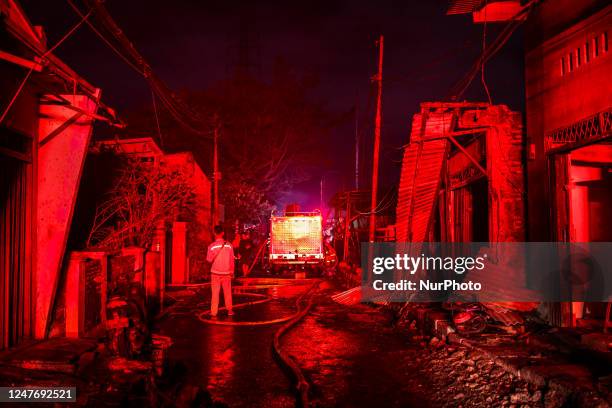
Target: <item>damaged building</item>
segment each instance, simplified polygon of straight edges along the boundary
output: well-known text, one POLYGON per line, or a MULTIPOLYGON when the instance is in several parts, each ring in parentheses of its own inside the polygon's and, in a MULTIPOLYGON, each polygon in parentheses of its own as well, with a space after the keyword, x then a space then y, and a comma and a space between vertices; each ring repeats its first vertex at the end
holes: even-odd
POLYGON ((0 195, 0 311, 0 348, 14 346, 29 338, 45 338, 49 332, 51 311, 58 285, 81 172, 91 136, 93 122, 97 120, 118 125, 113 111, 101 102, 101 90, 93 86, 54 55, 46 40, 43 29, 31 24, 19 5, 13 1, 1 1, 0 12, 3 18, 1 68, 2 105, 0 151, 0 195))
MULTIPOLYGON (((528 236, 531 241, 586 242, 612 241, 612 220, 609 209, 612 204, 612 92, 610 77, 612 70, 608 39, 612 25, 612 7, 606 1, 584 1, 580 2, 543 2, 526 23, 526 114, 527 134, 528 236)), ((609 315, 610 304, 566 303, 550 305, 550 318, 552 323, 563 326, 598 325, 609 315)))
POLYGON ((212 221, 210 180, 190 152, 163 152, 151 138, 115 140, 106 144, 120 148, 125 156, 138 156, 171 173, 180 171, 193 199, 194 218, 200 222, 195 230, 178 212, 158 226, 157 241, 146 247, 123 246, 112 249, 88 246, 88 237, 97 205, 95 199, 110 189, 108 162, 105 172, 92 166, 98 148, 105 142, 95 142, 94 122, 103 124, 113 134, 126 127, 112 109, 102 102, 102 92, 52 53, 62 43, 48 44, 42 26, 33 26, 17 1, 0 1, 1 28, 0 75, 0 247, 0 349, 12 348, 39 339, 54 337, 81 337, 106 330, 108 304, 118 283, 128 275, 131 284, 140 284, 148 308, 155 313, 162 305, 165 285, 190 282, 205 271, 201 244, 197 249, 190 242, 211 242, 210 227, 212 221))
MULTIPOLYGON (((610 140, 612 107, 610 75, 612 69, 608 41, 612 20, 612 6, 603 1, 546 1, 526 11, 533 3, 453 1, 447 14, 472 14, 474 23, 512 22, 517 15, 526 26, 525 63, 526 114, 524 119, 504 106, 467 102, 446 102, 422 103, 420 112, 413 117, 410 139, 404 153, 397 211, 396 233, 398 242, 440 241, 445 242, 612 242, 609 207, 612 203, 612 153, 610 140)), ((553 325, 607 330, 610 325, 610 303, 554 302, 541 305, 544 317, 553 325)), ((511 284, 514 279, 526 279, 506 267, 498 284, 511 284)))

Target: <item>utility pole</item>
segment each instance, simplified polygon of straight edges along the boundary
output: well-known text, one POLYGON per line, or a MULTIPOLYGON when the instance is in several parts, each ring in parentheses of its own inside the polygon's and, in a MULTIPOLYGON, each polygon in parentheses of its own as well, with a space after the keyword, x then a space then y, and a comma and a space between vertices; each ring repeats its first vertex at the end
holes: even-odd
POLYGON ((371 210, 369 222, 369 242, 375 242, 376 220, 376 216, 378 181, 380 148, 381 128, 381 108, 382 86, 383 64, 384 36, 380 35, 378 42, 379 48, 378 72, 375 78, 377 82, 378 91, 377 94, 377 105, 375 123, 375 134, 373 156, 372 187, 371 204, 371 210))
POLYGON ((323 184, 324 176, 322 176, 320 180, 320 210, 322 215, 323 213, 323 204, 324 200, 323 193, 323 184))
POLYGON ((215 119, 214 132, 213 172, 213 198, 214 202, 213 211, 213 225, 217 225, 219 221, 219 181, 220 177, 218 165, 218 148, 219 128, 219 124, 217 116, 215 119))
POLYGON ((346 191, 346 207, 345 222, 345 226, 343 246, 343 261, 347 262, 350 260, 349 253, 350 226, 351 216, 352 218, 351 211, 351 200, 352 196, 350 191, 346 191))
POLYGON ((359 190, 359 115, 358 117, 359 111, 359 99, 360 98, 356 97, 355 112, 355 190, 359 190))

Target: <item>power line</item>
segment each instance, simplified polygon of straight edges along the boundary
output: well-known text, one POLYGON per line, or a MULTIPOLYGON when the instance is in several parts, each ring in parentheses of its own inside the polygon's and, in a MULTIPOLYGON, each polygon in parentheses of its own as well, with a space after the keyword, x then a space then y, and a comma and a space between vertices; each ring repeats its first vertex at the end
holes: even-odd
POLYGON ((163 139, 159 120, 155 95, 155 93, 151 89, 152 103, 155 116, 157 129, 159 138, 160 140, 160 144, 163 150, 163 139))
POLYGON ((533 8, 540 0, 531 0, 528 4, 523 7, 511 20, 493 42, 483 50, 468 72, 451 90, 449 97, 452 100, 457 100, 461 98, 477 74, 482 69, 482 65, 495 55, 507 42, 515 30, 521 25, 533 8))
POLYGON ((43 55, 43 58, 54 51, 57 48, 66 40, 88 19, 92 12, 92 10, 88 10, 90 11, 85 15, 81 16, 81 20, 71 29, 53 46, 46 51, 43 55))
MULTIPOLYGON (((485 78, 485 61, 481 65, 481 81, 487 96, 489 104, 492 105, 492 100, 485 78)), ((482 47, 482 51, 486 50, 486 42, 487 24, 486 7, 489 0, 485 0, 484 11, 485 9, 484 20, 483 30, 482 47)))
MULTIPOLYGON (((95 11, 94 15, 97 19, 117 43, 119 47, 115 46, 101 31, 94 26, 91 22, 87 21, 88 25, 96 35, 120 57, 125 62, 133 69, 145 78, 151 89, 171 115, 180 125, 194 133, 207 138, 211 138, 211 131, 205 131, 201 129, 209 127, 186 105, 176 97, 159 77, 155 74, 150 66, 125 35, 105 8, 100 0, 84 0, 85 4, 95 11), (124 52, 118 49, 122 48, 124 52)), ((70 5, 76 13, 82 16, 83 14, 72 0, 67 0, 70 5)))
MULTIPOLYGON (((86 23, 91 30, 116 54, 133 69, 141 75, 139 68, 135 65, 126 57, 109 41, 104 36, 89 20, 86 20, 86 23)), ((84 15, 74 3, 72 0, 66 0, 71 7, 79 16, 84 17, 84 15)))
POLYGON ((30 77, 34 69, 30 68, 22 81, 19 86, 9 103, 5 109, 1 117, 0 118, 0 123, 2 123, 5 118, 16 100, 21 92, 24 86, 30 77))
MULTIPOLYGON (((57 43, 47 50, 41 55, 41 58, 45 58, 61 45, 65 41, 84 23, 91 14, 91 9, 87 14, 82 16, 81 20, 74 26, 69 30, 66 33, 57 43)), ((34 70, 33 67, 29 69, 12 98, 0 117, 0 123, 2 123, 6 117, 11 108, 17 99, 34 70)))
POLYGON ((361 211, 357 210, 357 213, 361 215, 371 215, 372 213, 377 214, 389 208, 393 204, 393 200, 396 193, 395 189, 391 188, 387 192, 383 198, 380 201, 374 211, 361 211))

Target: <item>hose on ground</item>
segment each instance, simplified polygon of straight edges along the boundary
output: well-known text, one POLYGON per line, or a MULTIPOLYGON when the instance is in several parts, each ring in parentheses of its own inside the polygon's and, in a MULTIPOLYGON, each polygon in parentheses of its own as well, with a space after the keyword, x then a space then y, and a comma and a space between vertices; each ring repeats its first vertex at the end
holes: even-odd
POLYGON ((304 307, 300 308, 300 305, 305 297, 316 287, 318 287, 320 282, 311 285, 311 288, 299 298, 296 302, 298 310, 292 319, 285 324, 275 333, 273 343, 273 351, 280 361, 292 374, 296 382, 296 388, 299 395, 299 407, 306 408, 310 407, 309 398, 309 393, 310 385, 307 381, 301 369, 295 361, 286 353, 281 348, 280 339, 307 314, 312 306, 313 296, 308 297, 308 301, 304 307))
MULTIPOLYGON (((208 310, 202 312, 198 315, 198 319, 203 322, 209 324, 227 326, 258 326, 276 324, 289 321, 295 318, 299 312, 299 303, 304 295, 302 295, 296 302, 296 306, 298 307, 298 311, 291 315, 275 319, 258 321, 244 321, 222 320, 211 319, 211 312, 208 310)), ((265 295, 243 291, 246 289, 266 289, 276 285, 270 284, 264 284, 260 285, 253 285, 234 287, 232 290, 233 294, 237 294, 264 298, 259 300, 241 303, 237 304, 233 306, 234 309, 243 308, 257 304, 269 302, 271 298, 265 295)), ((226 310, 225 306, 218 309, 221 310, 226 310)), ((313 288, 311 287, 306 293, 307 293, 313 288)))
MULTIPOLYGON (((308 295, 316 288, 318 288, 320 281, 317 281, 296 300, 296 312, 288 316, 270 320, 260 321, 223 321, 209 319, 210 311, 204 311, 198 315, 199 320, 205 323, 210 324, 230 326, 255 326, 276 324, 286 322, 275 333, 272 345, 273 352, 277 358, 280 365, 290 371, 292 376, 295 381, 295 385, 298 395, 298 405, 303 408, 310 407, 309 394, 310 386, 298 364, 285 352, 281 348, 280 339, 305 316, 311 309, 313 302, 313 297, 308 295), (308 300, 304 303, 307 296, 308 300)), ((238 304, 233 308, 241 308, 270 301, 270 297, 259 294, 239 291, 241 295, 247 295, 257 297, 262 297, 262 299, 238 304)), ((257 289, 272 286, 271 285, 256 285, 248 286, 249 289, 257 289)))

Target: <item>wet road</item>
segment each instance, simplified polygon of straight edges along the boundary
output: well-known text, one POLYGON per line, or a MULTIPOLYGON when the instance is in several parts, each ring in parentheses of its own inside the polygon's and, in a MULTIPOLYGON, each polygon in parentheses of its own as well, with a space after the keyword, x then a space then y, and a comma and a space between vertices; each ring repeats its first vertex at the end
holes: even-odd
MULTIPOLYGON (((262 406, 271 407, 295 407, 295 395, 292 391, 290 381, 276 363, 273 356, 271 346, 273 335, 280 325, 236 326, 213 325, 201 321, 198 317, 209 309, 210 289, 202 288, 168 293, 178 300, 167 317, 160 322, 159 327, 162 334, 172 337, 174 343, 169 352, 170 363, 183 366, 187 373, 186 380, 192 385, 199 386, 209 391, 215 401, 223 402, 232 407, 262 406)), ((249 291, 270 296, 270 301, 243 308, 236 308, 236 315, 230 320, 236 322, 249 322, 275 319, 290 316, 295 312, 295 300, 311 286, 302 284, 293 286, 273 286, 262 289, 245 289, 249 291)), ((234 304, 260 300, 260 297, 236 294, 234 298, 234 304)), ((222 310, 218 315, 221 323, 229 320, 222 310)))
MULTIPOLYGON (((303 369, 311 386, 311 397, 316 406, 423 406, 423 398, 409 389, 419 389, 418 379, 407 366, 398 371, 398 356, 415 353, 413 348, 389 327, 387 318, 378 311, 360 305, 349 308, 335 304, 329 299, 334 290, 327 284, 327 288, 318 292, 311 313, 282 339, 282 346, 303 369)), ((296 400, 290 381, 275 361, 271 347, 272 339, 280 324, 246 327, 205 324, 199 317, 207 318, 210 294, 208 288, 192 289, 168 293, 178 300, 167 317, 160 324, 161 333, 172 337, 175 342, 168 355, 172 363, 184 366, 187 381, 192 385, 200 386, 209 391, 213 399, 233 407, 261 406, 270 407, 294 407, 296 400)), ((282 285, 259 289, 248 288, 244 291, 269 295, 270 301, 236 309, 236 316, 230 321, 251 322, 290 316, 295 312, 295 300, 311 287, 308 283, 294 286, 282 285)), ((236 294, 234 304, 259 300, 259 297, 236 294)), ((220 313, 220 323, 230 319, 220 313)))
MULTIPOLYGON (((310 404, 317 407, 382 407, 511 406, 514 401, 523 401, 522 406, 542 407, 542 392, 531 388, 522 380, 504 372, 489 361, 460 348, 428 343, 393 328, 389 316, 383 311, 364 305, 345 306, 334 303, 330 297, 336 290, 325 281, 313 296, 313 306, 309 313, 281 339, 282 348, 300 367, 310 386, 310 404)), ((296 407, 296 395, 289 379, 276 362, 271 346, 274 334, 282 325, 234 326, 206 324, 210 293, 206 287, 169 292, 177 301, 159 325, 160 332, 173 338, 174 344, 168 353, 172 365, 182 367, 184 383, 207 390, 214 401, 233 407, 296 407)), ((280 285, 269 285, 241 290, 258 295, 236 294, 234 304, 261 300, 264 294, 270 301, 236 309, 236 316, 232 320, 220 313, 220 322, 252 322, 291 316, 295 311, 295 300, 310 288, 311 282, 288 280, 280 285)))
POLYGON ((422 407, 430 405, 428 398, 431 393, 428 384, 416 369, 415 356, 423 352, 422 348, 408 342, 407 338, 399 334, 391 327, 390 316, 372 307, 359 304, 349 307, 339 305, 330 300, 330 292, 322 292, 316 300, 316 306, 309 315, 284 338, 283 343, 284 348, 303 369, 311 386, 311 401, 315 406, 328 407, 422 407))

